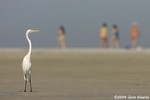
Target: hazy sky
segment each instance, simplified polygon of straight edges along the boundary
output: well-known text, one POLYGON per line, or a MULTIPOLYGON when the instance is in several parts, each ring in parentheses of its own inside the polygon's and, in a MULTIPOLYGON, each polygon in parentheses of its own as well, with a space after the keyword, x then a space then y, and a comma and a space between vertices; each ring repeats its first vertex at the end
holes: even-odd
POLYGON ((150 11, 149 13, 150 7, 150 0, 0 0, 0 47, 27 47, 28 43, 25 37, 26 30, 30 28, 42 30, 38 33, 30 34, 30 38, 32 41, 33 47, 56 47, 57 43, 57 30, 61 24, 66 28, 66 41, 68 47, 99 47, 99 29, 104 21, 107 23, 109 28, 109 36, 110 36, 112 24, 118 24, 120 31, 120 40, 122 47, 130 45, 130 37, 129 32, 132 21, 137 21, 140 27, 141 35, 139 38, 138 44, 143 46, 150 47, 150 11))

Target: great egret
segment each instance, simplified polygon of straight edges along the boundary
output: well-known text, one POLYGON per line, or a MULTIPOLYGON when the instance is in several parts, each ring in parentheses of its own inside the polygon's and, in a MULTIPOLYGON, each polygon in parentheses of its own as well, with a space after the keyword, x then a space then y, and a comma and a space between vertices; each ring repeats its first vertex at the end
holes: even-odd
POLYGON ((30 59, 31 55, 32 46, 31 41, 28 36, 29 34, 35 32, 39 32, 39 30, 36 30, 30 29, 26 31, 26 38, 29 44, 29 50, 27 54, 23 59, 22 65, 24 78, 25 84, 24 92, 26 92, 26 86, 28 81, 30 85, 30 92, 32 92, 32 88, 31 79, 31 59, 30 61, 31 57, 30 59))

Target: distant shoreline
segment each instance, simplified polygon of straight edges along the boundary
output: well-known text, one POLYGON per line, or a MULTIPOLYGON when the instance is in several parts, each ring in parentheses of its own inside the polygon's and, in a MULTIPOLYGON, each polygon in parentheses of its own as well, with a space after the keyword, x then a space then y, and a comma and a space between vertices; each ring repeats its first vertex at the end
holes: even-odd
MULTIPOLYGON (((67 48, 63 49, 57 48, 34 48, 33 47, 32 52, 46 52, 59 53, 63 52, 64 53, 137 53, 141 52, 142 53, 150 53, 150 48, 146 48, 142 49, 144 48, 131 49, 127 49, 121 48, 117 49, 107 48, 67 48)), ((0 48, 0 52, 24 52, 28 51, 28 48, 0 48)))

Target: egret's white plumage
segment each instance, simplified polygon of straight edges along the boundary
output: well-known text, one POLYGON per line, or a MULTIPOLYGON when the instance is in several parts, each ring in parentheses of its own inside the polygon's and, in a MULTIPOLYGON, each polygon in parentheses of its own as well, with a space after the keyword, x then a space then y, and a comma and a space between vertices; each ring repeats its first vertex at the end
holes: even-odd
POLYGON ((22 64, 24 79, 25 83, 25 87, 24 92, 26 92, 26 87, 28 80, 30 84, 30 92, 32 92, 31 78, 31 54, 32 46, 31 41, 28 36, 30 34, 28 33, 39 32, 39 30, 37 30, 29 29, 28 31, 27 29, 26 36, 27 40, 29 44, 29 50, 27 54, 24 58, 22 64))

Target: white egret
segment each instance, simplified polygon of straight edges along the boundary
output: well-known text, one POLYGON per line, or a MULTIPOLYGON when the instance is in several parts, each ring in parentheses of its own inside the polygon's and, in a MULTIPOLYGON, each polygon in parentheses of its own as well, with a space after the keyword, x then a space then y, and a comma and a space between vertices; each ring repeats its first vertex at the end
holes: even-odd
POLYGON ((31 54, 32 46, 31 41, 28 36, 29 34, 35 32, 39 32, 39 30, 36 30, 30 29, 26 31, 26 38, 29 44, 29 50, 27 54, 23 59, 22 65, 24 78, 25 84, 24 92, 26 92, 26 87, 28 81, 30 85, 30 92, 32 92, 31 76, 31 54))

